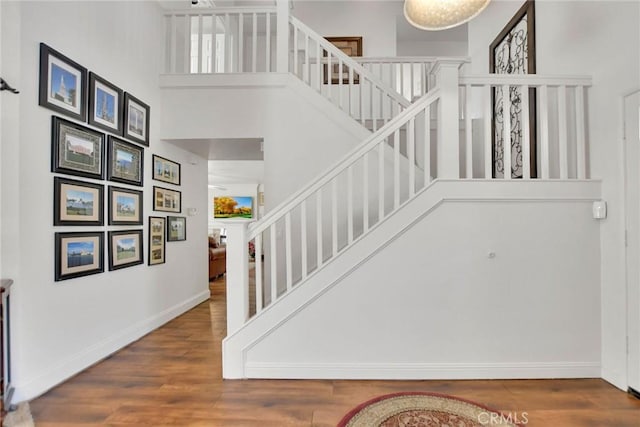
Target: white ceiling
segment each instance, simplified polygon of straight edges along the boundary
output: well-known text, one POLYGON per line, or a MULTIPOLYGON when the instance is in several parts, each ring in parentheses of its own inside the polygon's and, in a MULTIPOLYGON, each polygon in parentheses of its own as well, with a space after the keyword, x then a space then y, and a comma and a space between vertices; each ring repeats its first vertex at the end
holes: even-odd
POLYGON ((439 42, 467 42, 468 36, 467 23, 450 29, 437 31, 428 31, 419 29, 409 24, 402 14, 396 17, 396 36, 398 41, 416 41, 439 42))
POLYGON ((224 187, 227 184, 239 184, 262 183, 264 179, 264 161, 238 161, 210 160, 208 163, 209 176, 208 185, 216 185, 224 187))
POLYGON ((208 160, 208 169, 209 173, 208 184, 213 185, 238 184, 263 183, 264 167, 262 146, 263 138, 236 138, 232 139, 218 138, 209 139, 179 139, 166 141, 208 160))
POLYGON ((263 160, 263 153, 262 148, 263 138, 210 138, 208 139, 184 139, 166 140, 169 142, 185 150, 210 160, 263 160))

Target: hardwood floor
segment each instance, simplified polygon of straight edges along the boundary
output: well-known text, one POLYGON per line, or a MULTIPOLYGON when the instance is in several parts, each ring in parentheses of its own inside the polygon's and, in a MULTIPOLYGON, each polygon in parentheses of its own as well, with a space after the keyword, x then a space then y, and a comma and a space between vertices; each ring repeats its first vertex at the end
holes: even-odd
POLYGON ((265 380, 221 380, 221 342, 226 329, 224 283, 223 278, 209 284, 213 294, 211 299, 31 402, 31 408, 37 427, 72 426, 143 425, 261 427, 306 426, 335 426, 342 416, 357 404, 382 394, 404 391, 429 391, 459 396, 521 417, 526 411, 530 426, 587 426, 640 427, 640 402, 602 380, 593 379, 581 380, 397 381, 265 380))

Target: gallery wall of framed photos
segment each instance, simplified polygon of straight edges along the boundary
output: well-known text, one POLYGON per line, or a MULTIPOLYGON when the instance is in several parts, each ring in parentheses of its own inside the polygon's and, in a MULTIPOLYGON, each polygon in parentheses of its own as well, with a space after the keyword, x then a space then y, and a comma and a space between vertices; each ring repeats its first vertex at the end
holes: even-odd
MULTIPOLYGON (((55 232, 55 282, 105 272, 104 256, 106 252, 108 271, 144 264, 144 180, 145 152, 150 146, 150 105, 116 85, 106 76, 88 69, 46 44, 40 43, 40 58, 39 105, 54 111, 51 120, 51 171, 54 175, 53 227, 94 227, 72 232, 64 230, 55 232)), ((182 192, 175 188, 181 186, 181 165, 177 162, 152 153, 152 178, 173 188, 154 187, 152 211, 180 214, 182 210, 182 192)), ((148 266, 166 263, 165 242, 186 240, 186 217, 168 217, 148 216, 148 266)))

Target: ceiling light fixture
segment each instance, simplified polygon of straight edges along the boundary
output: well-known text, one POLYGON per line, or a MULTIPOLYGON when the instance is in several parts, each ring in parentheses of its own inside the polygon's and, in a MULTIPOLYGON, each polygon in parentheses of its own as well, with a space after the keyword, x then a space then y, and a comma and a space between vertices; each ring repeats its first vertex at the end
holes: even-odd
POLYGON ((404 7, 404 13, 405 17, 410 24, 420 29, 432 31, 442 30, 454 27, 470 21, 486 8, 490 0, 405 0, 404 7))

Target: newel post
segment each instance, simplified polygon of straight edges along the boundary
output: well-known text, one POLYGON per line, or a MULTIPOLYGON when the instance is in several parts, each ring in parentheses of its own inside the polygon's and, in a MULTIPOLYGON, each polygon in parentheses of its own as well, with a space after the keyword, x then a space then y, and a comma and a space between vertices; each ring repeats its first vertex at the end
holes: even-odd
POLYGON ((435 65, 433 71, 436 81, 436 87, 440 88, 441 96, 438 107, 437 130, 437 174, 438 178, 451 178, 456 179, 460 178, 459 127, 459 71, 460 61, 454 61, 438 60, 435 65))
POLYGON ((288 67, 289 55, 289 24, 290 0, 277 0, 276 5, 277 22, 276 43, 277 48, 276 59, 277 57, 276 70, 279 73, 288 73, 289 69, 288 67))
POLYGON ((227 234, 226 242, 226 287, 227 309, 227 335, 230 335, 242 327, 248 319, 249 315, 249 293, 248 260, 249 256, 248 251, 247 234, 249 221, 237 220, 224 222, 227 234))

